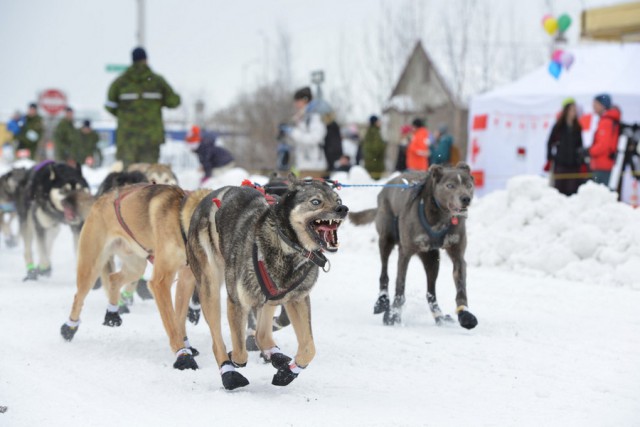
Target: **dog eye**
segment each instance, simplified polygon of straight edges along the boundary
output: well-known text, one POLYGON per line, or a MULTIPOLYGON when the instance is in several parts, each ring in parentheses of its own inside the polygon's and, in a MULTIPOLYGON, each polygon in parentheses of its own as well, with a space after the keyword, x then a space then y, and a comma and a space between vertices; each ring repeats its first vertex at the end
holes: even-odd
POLYGON ((321 204, 321 201, 318 199, 313 199, 312 201, 311 199, 311 204, 315 206, 317 206, 321 204))
POLYGON ((450 183, 449 183, 445 186, 449 189, 453 189, 455 187, 454 184, 450 183))

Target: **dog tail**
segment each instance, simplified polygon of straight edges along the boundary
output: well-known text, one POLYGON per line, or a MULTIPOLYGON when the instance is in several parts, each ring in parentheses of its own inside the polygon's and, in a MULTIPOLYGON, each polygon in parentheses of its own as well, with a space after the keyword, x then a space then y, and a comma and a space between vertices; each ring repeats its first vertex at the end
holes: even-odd
POLYGON ((350 212, 349 217, 350 221, 356 225, 364 225, 373 222, 376 216, 378 208, 376 208, 366 210, 357 212, 350 212))

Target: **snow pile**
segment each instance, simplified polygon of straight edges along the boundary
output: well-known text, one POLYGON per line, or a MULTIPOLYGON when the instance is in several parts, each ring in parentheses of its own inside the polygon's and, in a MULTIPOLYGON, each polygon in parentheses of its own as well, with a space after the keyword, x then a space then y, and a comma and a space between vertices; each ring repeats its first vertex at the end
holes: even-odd
POLYGON ((549 186, 545 179, 533 176, 519 176, 509 180, 506 190, 497 191, 475 200, 471 208, 468 222, 469 242, 466 261, 472 266, 505 267, 509 269, 573 280, 628 285, 640 289, 640 213, 624 203, 617 202, 616 195, 603 186, 589 182, 580 187, 578 194, 570 197, 565 197, 549 186))

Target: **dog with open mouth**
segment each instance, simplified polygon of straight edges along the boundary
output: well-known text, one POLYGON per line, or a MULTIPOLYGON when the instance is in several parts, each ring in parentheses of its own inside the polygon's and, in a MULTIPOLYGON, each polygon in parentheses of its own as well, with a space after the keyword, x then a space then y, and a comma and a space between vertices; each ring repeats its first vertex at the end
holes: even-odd
POLYGON ((69 225, 73 233, 74 247, 77 247, 78 238, 85 218, 94 201, 89 189, 88 183, 82 175, 80 168, 75 168, 63 163, 58 163, 51 161, 45 161, 32 168, 22 183, 16 199, 16 205, 20 226, 20 233, 24 242, 24 255, 27 266, 27 275, 24 280, 37 280, 38 276, 49 276, 51 272, 51 256, 53 241, 59 232, 61 223, 69 225), (38 266, 35 265, 32 250, 32 242, 34 235, 37 241, 39 255, 38 266))
POLYGON ((408 188, 386 187, 378 194, 378 208, 350 213, 349 218, 354 224, 359 225, 375 222, 379 238, 379 249, 382 266, 379 282, 379 295, 374 307, 374 314, 384 313, 383 321, 386 326, 401 322, 401 313, 405 300, 405 279, 410 258, 417 254, 423 264, 427 277, 427 302, 437 324, 452 321, 451 317, 442 313, 436 298, 436 281, 439 271, 440 249, 445 250, 453 263, 453 277, 457 292, 456 298, 458 321, 463 328, 472 329, 478 324, 477 319, 468 309, 466 285, 466 263, 464 258, 467 242, 465 223, 474 190, 474 182, 468 165, 460 161, 455 167, 444 167, 440 165, 432 165, 427 173, 414 172, 402 174, 388 183, 396 185, 405 183, 408 188), (389 278, 387 269, 389 257, 394 246, 398 246, 398 265, 394 300, 391 306, 388 291, 389 278))
POLYGON ((309 294, 319 275, 319 270, 329 271, 330 264, 323 252, 335 252, 339 249, 338 230, 348 211, 333 188, 322 180, 297 180, 290 175, 288 189, 276 203, 269 204, 263 193, 252 187, 224 187, 213 192, 202 201, 192 216, 187 242, 187 258, 198 284, 202 310, 210 327, 213 340, 213 351, 221 373, 223 386, 229 390, 248 385, 248 380, 235 369, 246 365, 248 358, 245 339, 248 311, 258 307, 256 341, 265 359, 277 369, 272 381, 273 385, 284 386, 292 382, 314 357, 315 349, 311 327, 309 294), (284 354, 275 343, 272 332, 272 320, 275 309, 280 304, 284 305, 296 333, 298 349, 294 359, 284 354), (227 314, 231 331, 232 351, 227 353, 221 330, 220 290, 224 280, 227 291, 227 314))

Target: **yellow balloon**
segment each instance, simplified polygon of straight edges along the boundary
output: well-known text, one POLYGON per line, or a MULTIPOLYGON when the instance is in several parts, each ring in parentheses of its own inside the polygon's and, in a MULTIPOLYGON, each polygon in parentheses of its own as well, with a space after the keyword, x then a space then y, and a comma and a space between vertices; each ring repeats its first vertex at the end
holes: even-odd
POLYGON ((558 23, 556 19, 552 17, 549 17, 544 21, 543 26, 546 32, 550 35, 551 35, 555 34, 558 29, 558 23))

